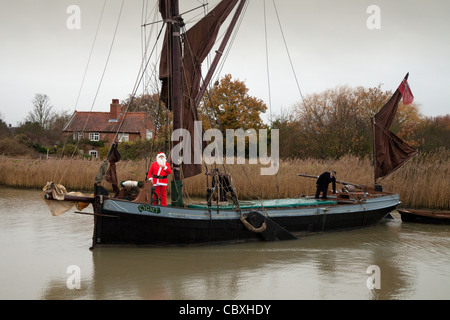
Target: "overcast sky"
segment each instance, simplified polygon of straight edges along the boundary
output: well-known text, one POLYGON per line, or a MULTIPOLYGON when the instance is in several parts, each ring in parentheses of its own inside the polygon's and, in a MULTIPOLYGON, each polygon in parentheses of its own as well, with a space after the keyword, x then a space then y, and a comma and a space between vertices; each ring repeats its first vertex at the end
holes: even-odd
MULTIPOLYGON (((409 82, 422 114, 429 116, 450 114, 450 0, 325 0, 303 1, 275 0, 292 63, 304 96, 341 85, 373 87, 381 83, 384 90, 396 90, 406 72, 410 72, 409 82), (376 5, 380 10, 379 21, 374 11, 366 12, 371 5, 376 5), (379 23, 379 29, 368 28, 379 23)), ((31 109, 34 95, 40 93, 48 95, 55 111, 108 111, 112 99, 125 99, 132 92, 138 73, 142 55, 141 27, 143 4, 147 7, 146 14, 150 16, 157 0, 125 0, 117 34, 103 82, 99 86, 111 44, 122 0, 107 0, 103 18, 78 105, 76 102, 103 6, 104 0, 0 0, 0 115, 5 122, 14 126, 23 121, 31 109), (73 11, 66 12, 71 4, 80 7, 79 29, 69 29, 67 22, 73 22, 73 11)), ((236 78, 245 81, 252 95, 264 100, 269 105, 274 116, 301 100, 274 10, 273 0, 266 0, 267 27, 269 60, 266 60, 263 0, 251 0, 237 37, 221 71, 220 76, 230 73, 236 78), (271 100, 268 93, 267 61, 269 67, 271 100)), ((181 0, 181 12, 186 11, 206 1, 194 0, 181 0)), ((203 10, 198 10, 190 15, 193 20, 203 10)), ((213 7, 219 1, 209 0, 209 6, 213 7)))

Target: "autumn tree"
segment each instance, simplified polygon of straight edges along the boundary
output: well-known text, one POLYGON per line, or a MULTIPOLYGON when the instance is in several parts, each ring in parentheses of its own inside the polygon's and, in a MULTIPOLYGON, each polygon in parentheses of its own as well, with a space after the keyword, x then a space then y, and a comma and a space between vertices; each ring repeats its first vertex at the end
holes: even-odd
MULTIPOLYGON (((289 121, 279 118, 274 122, 281 127, 280 136, 286 133, 289 137, 285 144, 280 141, 280 154, 285 157, 337 158, 347 154, 363 157, 372 154, 372 136, 371 119, 384 105, 393 94, 389 91, 383 91, 380 86, 369 88, 360 87, 352 88, 348 86, 338 86, 338 87, 307 96, 303 102, 294 106, 289 121)), ((391 128, 393 132, 413 146, 418 146, 418 142, 414 140, 412 134, 420 122, 420 115, 418 111, 418 106, 413 104, 412 106, 399 106, 396 118, 391 128)))
POLYGON ((261 118, 261 114, 267 112, 267 106, 262 100, 249 95, 249 90, 243 81, 233 80, 231 74, 226 74, 215 87, 206 94, 199 108, 199 112, 202 116, 203 126, 205 130, 218 125, 218 129, 223 132, 227 129, 242 129, 244 130, 253 129, 257 130, 266 127, 261 118))
POLYGON ((434 117, 427 117, 423 118, 418 127, 411 135, 413 140, 420 143, 419 150, 426 152, 442 148, 450 149, 450 116, 448 113, 447 115, 434 117))
POLYGON ((295 106, 294 110, 296 121, 301 127, 301 133, 302 142, 309 155, 316 158, 337 158, 345 154, 350 154, 361 156, 368 153, 370 149, 370 118, 382 101, 386 100, 386 94, 377 88, 373 88, 369 90, 362 88, 358 88, 354 89, 347 86, 341 86, 334 89, 330 89, 323 92, 307 96, 302 103, 295 106))
POLYGON ((399 137, 413 147, 417 148, 424 142, 416 134, 423 120, 423 116, 419 113, 419 105, 414 103, 410 105, 405 106, 400 103, 397 113, 391 128, 391 131, 395 133, 399 137))

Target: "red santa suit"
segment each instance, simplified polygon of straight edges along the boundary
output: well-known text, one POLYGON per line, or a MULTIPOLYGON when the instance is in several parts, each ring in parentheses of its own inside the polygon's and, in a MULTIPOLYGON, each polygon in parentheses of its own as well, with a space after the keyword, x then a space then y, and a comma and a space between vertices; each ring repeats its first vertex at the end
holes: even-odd
MULTIPOLYGON (((159 153, 157 156, 157 161, 152 164, 149 170, 148 174, 148 178, 152 180, 155 191, 158 197, 161 201, 161 206, 167 206, 167 187, 168 175, 172 172, 169 164, 166 160, 166 157, 164 153, 159 153)), ((157 205, 158 201, 155 197, 152 204, 157 205)))

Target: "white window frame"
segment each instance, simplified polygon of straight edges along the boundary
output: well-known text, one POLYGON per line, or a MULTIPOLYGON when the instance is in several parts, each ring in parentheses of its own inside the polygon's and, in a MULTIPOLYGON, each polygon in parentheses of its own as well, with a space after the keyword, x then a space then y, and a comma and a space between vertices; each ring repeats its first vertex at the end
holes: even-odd
POLYGON ((73 139, 76 140, 80 140, 84 138, 84 133, 82 132, 74 132, 73 135, 73 139))
POLYGON ((95 157, 93 158, 98 158, 98 151, 96 150, 90 150, 89 153, 89 155, 95 157))
POLYGON ((148 129, 146 131, 146 139, 153 139, 153 131, 152 131, 148 129))
POLYGON ((90 133, 89 134, 89 140, 92 141, 100 141, 100 133, 96 132, 92 132, 90 133))
POLYGON ((119 133, 118 137, 118 141, 121 142, 125 142, 129 141, 129 134, 127 133, 119 133))

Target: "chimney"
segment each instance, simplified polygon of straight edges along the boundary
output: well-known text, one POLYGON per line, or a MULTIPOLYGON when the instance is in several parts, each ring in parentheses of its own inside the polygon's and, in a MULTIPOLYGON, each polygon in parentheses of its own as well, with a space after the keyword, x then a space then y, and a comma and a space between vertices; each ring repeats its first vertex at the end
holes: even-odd
POLYGON ((109 119, 112 120, 118 120, 120 113, 121 115, 122 109, 118 99, 113 99, 111 104, 110 107, 110 115, 109 119))

